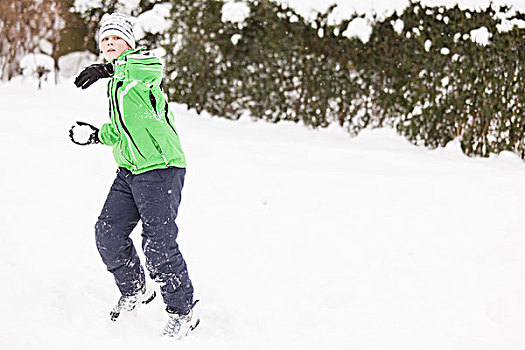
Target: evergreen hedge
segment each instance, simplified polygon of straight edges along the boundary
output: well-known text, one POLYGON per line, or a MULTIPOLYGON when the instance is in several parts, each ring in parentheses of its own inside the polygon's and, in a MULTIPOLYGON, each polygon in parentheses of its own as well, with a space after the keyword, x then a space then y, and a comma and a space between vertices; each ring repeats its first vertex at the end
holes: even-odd
POLYGON ((328 24, 328 17, 335 6, 318 15, 316 21, 308 22, 292 9, 267 0, 249 1, 250 14, 242 24, 221 21, 223 1, 209 0, 173 0, 171 13, 173 25, 168 33, 170 45, 166 45, 167 91, 173 101, 186 104, 191 108, 227 118, 238 118, 245 113, 272 122, 283 120, 300 121, 314 128, 337 123, 355 135, 362 129, 390 125, 412 142, 432 148, 444 146, 451 140, 458 139, 464 152, 469 155, 485 156, 507 150, 524 156, 525 101, 524 30, 515 26, 509 31, 498 31, 503 13, 510 19, 524 19, 523 15, 507 7, 471 11, 459 8, 429 7, 416 2, 410 4, 401 15, 395 13, 384 19, 374 19, 370 40, 364 44, 359 38, 348 38, 343 35, 350 22, 360 16, 354 13, 349 19, 337 24, 328 24), (470 39, 471 32, 484 26, 491 34, 489 45, 481 45, 470 39))

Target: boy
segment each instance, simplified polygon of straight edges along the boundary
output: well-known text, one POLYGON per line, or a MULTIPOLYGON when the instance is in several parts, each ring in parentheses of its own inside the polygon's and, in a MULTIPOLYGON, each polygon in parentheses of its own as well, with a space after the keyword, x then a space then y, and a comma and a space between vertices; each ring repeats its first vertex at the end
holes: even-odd
POLYGON ((85 89, 101 78, 109 78, 107 93, 110 109, 110 122, 105 124, 99 129, 87 123, 79 122, 70 129, 70 136, 73 142, 82 145, 100 143, 113 146, 113 155, 119 167, 117 176, 111 188, 95 227, 97 248, 108 270, 113 273, 117 285, 122 295, 111 313, 111 320, 116 321, 121 312, 132 311, 137 305, 150 302, 155 296, 155 292, 146 288, 144 272, 132 241, 129 236, 140 219, 143 227, 142 246, 151 278, 159 284, 169 318, 162 334, 179 339, 185 336, 198 325, 199 319, 194 312, 193 287, 187 271, 187 267, 176 242, 178 230, 175 220, 180 202, 185 173, 186 162, 173 122, 173 115, 169 112, 168 103, 161 90, 162 66, 157 58, 142 48, 135 49, 132 23, 129 17, 121 14, 111 14, 103 19, 99 34, 99 43, 102 54, 109 63, 92 65, 84 69, 75 80, 75 86, 85 89), (86 137, 82 140, 82 132, 86 137))

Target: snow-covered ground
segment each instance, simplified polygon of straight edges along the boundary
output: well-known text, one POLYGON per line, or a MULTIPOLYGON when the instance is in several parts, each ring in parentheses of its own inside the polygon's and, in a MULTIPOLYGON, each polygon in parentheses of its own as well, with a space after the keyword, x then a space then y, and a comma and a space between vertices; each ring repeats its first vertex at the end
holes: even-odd
MULTIPOLYGON (((74 88, 71 80, 36 91, 36 82, 29 79, 0 84, 3 126, 0 130, 1 165, 0 268, 0 349, 290 349, 345 349, 374 350, 443 349, 510 350, 525 349, 525 180, 525 165, 509 152, 490 159, 469 159, 462 155, 456 144, 434 151, 415 147, 389 129, 364 131, 354 139, 335 127, 325 130, 310 130, 295 124, 273 124, 243 120, 236 122, 189 113, 183 106, 172 105, 189 164, 179 218, 181 247, 201 303, 202 322, 195 335, 177 344, 159 336, 165 317, 160 297, 133 316, 112 325, 108 314, 119 295, 95 248, 93 227, 116 171, 109 147, 99 145, 83 147, 70 143, 67 129, 77 120, 98 124, 106 121, 105 85, 99 82, 85 92, 74 88)), ((140 226, 132 235, 140 244, 140 226)))
MULTIPOLYGON (((364 131, 353 139, 337 127, 315 131, 284 122, 276 125, 246 120, 235 122, 188 113, 183 106, 172 105, 189 164, 179 219, 181 244, 200 302, 202 323, 195 335, 177 344, 158 336, 166 318, 160 298, 128 318, 112 324, 107 317, 119 294, 95 249, 93 227, 117 170, 107 146, 80 147, 69 142, 68 129, 77 119, 99 125, 108 119, 104 84, 98 83, 86 91, 80 91, 66 78, 61 85, 36 90, 37 82, 27 79, 0 84, 3 127, 0 131, 0 186, 1 201, 0 230, 0 349, 193 349, 299 349, 422 350, 521 350, 525 348, 525 237, 522 233, 525 223, 525 164, 508 152, 489 159, 467 159, 454 143, 443 149, 431 151, 413 146, 389 129, 364 131)), ((409 0, 274 0, 288 3, 308 19, 333 3, 340 4, 330 19, 337 21, 353 12, 386 14, 404 9, 409 0)), ((423 0, 426 5, 442 4, 476 8, 488 6, 489 0, 423 0)), ((163 7, 139 18, 143 30, 162 23, 163 7)), ((348 27, 348 36, 366 37, 370 24, 363 20, 348 27)), ((226 19, 246 17, 245 6, 231 6, 241 1, 231 1, 226 19)), ((525 0, 504 1, 525 12, 525 0)), ((63 72, 68 78, 79 68, 69 63, 63 72)), ((140 225, 132 236, 140 246, 140 225)), ((26 59, 28 70, 40 58, 26 59)))

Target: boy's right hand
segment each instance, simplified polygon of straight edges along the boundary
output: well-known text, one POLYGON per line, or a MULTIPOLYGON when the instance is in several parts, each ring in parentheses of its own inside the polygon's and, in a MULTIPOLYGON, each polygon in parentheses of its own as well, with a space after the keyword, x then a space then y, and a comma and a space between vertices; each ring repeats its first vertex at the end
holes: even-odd
POLYGON ((112 63, 105 64, 94 64, 87 67, 76 77, 74 84, 80 88, 85 89, 101 78, 112 77, 114 72, 114 68, 112 63))
POLYGON ((76 121, 77 125, 72 126, 69 131, 69 135, 73 143, 80 145, 85 145, 101 143, 98 136, 99 129, 90 124, 84 122, 76 121))

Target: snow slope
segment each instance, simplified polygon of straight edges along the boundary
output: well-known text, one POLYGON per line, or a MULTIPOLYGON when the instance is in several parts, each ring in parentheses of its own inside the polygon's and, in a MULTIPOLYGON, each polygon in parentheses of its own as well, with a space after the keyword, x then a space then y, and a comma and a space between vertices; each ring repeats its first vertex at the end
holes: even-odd
MULTIPOLYGON (((165 317, 160 297, 132 317, 111 325, 108 314, 119 295, 95 248, 93 227, 116 171, 108 146, 77 147, 68 140, 68 129, 76 119, 100 124, 106 120, 105 86, 102 82, 85 91, 76 90, 70 81, 38 91, 32 79, 0 84, 3 126, 0 130, 1 163, 0 270, 2 281, 0 292, 0 349, 10 349, 245 349, 352 349, 369 350, 446 349, 525 349, 525 235, 525 166, 516 156, 506 153, 490 159, 468 159, 453 145, 435 152, 413 146, 389 129, 365 131, 354 139, 338 128, 313 131, 296 124, 243 121, 235 122, 198 115, 172 104, 189 165, 179 219, 181 243, 201 305, 202 323, 194 336, 177 345, 159 336, 165 317)), ((140 227, 132 233, 137 245, 140 241, 140 227)))

